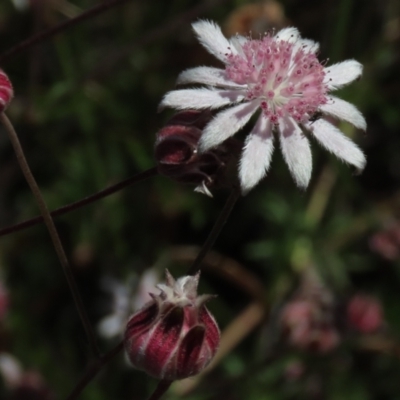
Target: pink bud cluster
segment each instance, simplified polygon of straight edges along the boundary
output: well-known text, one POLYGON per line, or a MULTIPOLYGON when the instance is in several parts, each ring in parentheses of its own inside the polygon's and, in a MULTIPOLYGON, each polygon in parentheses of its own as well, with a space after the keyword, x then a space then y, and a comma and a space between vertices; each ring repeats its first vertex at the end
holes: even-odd
POLYGON ((339 344, 340 338, 339 334, 332 321, 333 316, 331 310, 322 308, 320 304, 309 299, 299 299, 289 302, 285 307, 281 316, 281 323, 283 331, 291 345, 303 350, 314 351, 324 353, 331 351, 339 344))
POLYGON ((183 277, 175 281, 167 270, 166 275, 166 284, 161 284, 157 286, 160 290, 161 294, 151 294, 153 300, 136 313, 132 315, 128 321, 124 337, 125 348, 132 365, 159 379, 170 380, 182 379, 197 374, 207 366, 217 351, 220 335, 218 327, 214 319, 204 304, 213 296, 207 295, 197 296, 197 290, 199 275, 183 277))
POLYGON ((13 88, 11 83, 9 79, 2 69, 0 69, 0 112, 3 112, 7 107, 11 101, 13 96, 13 88))
POLYGON ((340 335, 336 326, 335 309, 335 303, 331 292, 323 283, 313 269, 304 273, 300 286, 297 292, 289 302, 284 307, 282 311, 280 321, 282 330, 288 342, 293 346, 303 350, 324 353, 331 351, 336 348, 340 341, 340 335))

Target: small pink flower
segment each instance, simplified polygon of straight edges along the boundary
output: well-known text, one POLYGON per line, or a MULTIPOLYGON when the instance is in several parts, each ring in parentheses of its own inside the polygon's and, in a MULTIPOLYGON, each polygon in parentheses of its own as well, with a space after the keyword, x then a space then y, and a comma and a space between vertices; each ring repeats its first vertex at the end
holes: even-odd
POLYGON ((340 343, 340 337, 331 319, 332 315, 329 309, 324 310, 318 302, 307 300, 296 299, 288 303, 284 308, 281 315, 281 326, 286 337, 289 343, 293 346, 300 349, 310 351, 315 351, 321 353, 325 353, 334 349, 340 343))
POLYGON ((289 302, 282 309, 280 320, 280 325, 287 341, 293 346, 299 349, 321 353, 325 353, 330 351, 337 347, 340 341, 340 336, 335 324, 334 311, 334 300, 332 295, 328 288, 327 289, 313 269, 305 272, 302 278, 301 284, 297 292, 289 302))
POLYGON ((13 95, 13 88, 11 83, 9 79, 3 70, 0 69, 0 112, 3 112, 8 106, 12 99, 13 95))
POLYGON ((347 320, 351 327, 362 333, 371 333, 377 331, 383 324, 384 319, 383 312, 380 302, 376 299, 370 296, 359 294, 351 298, 347 306, 347 320))
POLYGON ((151 294, 154 299, 142 309, 132 315, 128 321, 124 337, 125 347, 130 360, 134 366, 159 379, 170 380, 182 379, 197 374, 207 366, 217 351, 220 336, 218 327, 214 319, 205 306, 205 303, 213 296, 207 295, 197 296, 197 290, 199 275, 182 277, 176 281, 166 270, 166 284, 157 285, 161 292, 159 295, 151 294))
POLYGON ((178 109, 218 109, 228 106, 233 106, 222 111, 205 127, 200 142, 200 150, 204 152, 220 144, 233 135, 245 125, 255 113, 260 112, 257 121, 246 140, 239 168, 239 175, 243 193, 249 191, 265 176, 270 166, 274 145, 274 134, 278 134, 284 158, 294 179, 299 187, 306 188, 310 180, 312 168, 312 158, 308 136, 313 136, 321 145, 341 159, 362 171, 367 161, 362 151, 323 116, 331 116, 349 122, 358 128, 366 130, 366 123, 361 113, 351 104, 327 93, 345 86, 360 76, 362 72, 362 65, 353 59, 326 68, 317 58, 318 44, 310 40, 301 38, 296 28, 286 28, 274 35, 268 34, 257 40, 236 36, 229 40, 224 37, 218 25, 209 21, 199 21, 192 25, 202 45, 212 54, 225 64, 225 68, 198 67, 184 71, 178 78, 178 84, 203 84, 208 87, 172 91, 166 94, 159 107, 170 107, 178 109))

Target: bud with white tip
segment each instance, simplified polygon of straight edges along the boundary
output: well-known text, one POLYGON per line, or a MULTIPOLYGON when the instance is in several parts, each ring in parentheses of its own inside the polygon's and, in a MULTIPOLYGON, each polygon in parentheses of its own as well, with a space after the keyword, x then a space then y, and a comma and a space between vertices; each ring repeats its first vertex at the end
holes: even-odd
POLYGON ((197 296, 197 290, 199 275, 182 277, 176 280, 166 270, 166 283, 157 285, 161 292, 160 294, 152 294, 153 300, 131 316, 127 324, 124 339, 125 348, 132 365, 159 379, 170 380, 182 379, 197 374, 207 366, 215 354, 219 344, 220 335, 218 327, 213 317, 206 308, 205 303, 214 296, 207 295, 197 296))

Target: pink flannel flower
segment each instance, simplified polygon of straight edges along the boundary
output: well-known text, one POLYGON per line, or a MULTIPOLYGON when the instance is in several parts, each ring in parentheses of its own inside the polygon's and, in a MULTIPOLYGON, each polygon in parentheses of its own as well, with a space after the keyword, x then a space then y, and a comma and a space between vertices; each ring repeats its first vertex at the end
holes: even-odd
POLYGON ((296 28, 285 28, 274 35, 270 34, 255 40, 237 35, 229 40, 224 37, 218 25, 209 21, 199 21, 192 25, 202 45, 212 54, 225 64, 225 69, 202 66, 183 71, 178 78, 178 84, 203 84, 207 87, 176 90, 166 93, 159 107, 170 107, 181 110, 188 109, 218 109, 231 105, 220 113, 204 128, 199 148, 203 152, 220 144, 239 130, 259 111, 257 121, 246 139, 239 167, 239 176, 243 193, 248 192, 265 176, 270 166, 274 145, 274 135, 278 135, 283 156, 298 187, 306 188, 310 181, 312 169, 312 158, 308 136, 312 136, 326 149, 344 161, 354 166, 361 172, 367 160, 361 150, 323 116, 329 116, 349 122, 359 129, 366 130, 366 122, 362 115, 352 104, 333 96, 329 92, 347 85, 362 74, 362 65, 354 60, 348 60, 326 68, 317 58, 318 44, 310 40, 302 39, 296 28))
POLYGON ((214 296, 206 295, 197 296, 197 287, 200 275, 182 277, 175 281, 167 270, 166 275, 166 284, 157 285, 161 292, 159 295, 151 294, 153 300, 136 313, 132 315, 128 321, 124 337, 125 348, 132 365, 159 379, 170 380, 182 379, 197 374, 207 366, 216 353, 219 343, 220 335, 218 327, 214 319, 207 309, 205 303, 214 296))

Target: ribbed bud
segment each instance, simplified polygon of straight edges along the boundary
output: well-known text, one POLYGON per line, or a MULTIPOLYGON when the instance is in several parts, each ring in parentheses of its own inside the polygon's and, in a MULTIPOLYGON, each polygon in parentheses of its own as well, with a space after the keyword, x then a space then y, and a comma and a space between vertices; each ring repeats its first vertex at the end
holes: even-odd
POLYGON ((228 163, 232 160, 236 163, 238 154, 240 147, 235 139, 229 139, 220 145, 204 153, 200 153, 198 150, 199 141, 202 134, 202 130, 212 117, 211 111, 205 111, 187 110, 175 114, 157 134, 155 149, 155 157, 158 164, 158 169, 159 173, 179 182, 197 185, 196 190, 210 196, 212 195, 208 188, 221 185, 225 179, 228 163))
POLYGON ((11 83, 4 71, 0 69, 0 112, 3 112, 8 106, 12 99, 13 95, 13 88, 11 83))
POLYGON ((217 351, 220 335, 218 327, 213 317, 206 308, 205 303, 214 296, 207 295, 197 296, 197 290, 199 275, 182 277, 176 281, 166 270, 166 283, 157 286, 161 293, 152 295, 153 300, 136 313, 132 315, 128 321, 124 337, 125 348, 132 365, 146 372, 150 375, 159 379, 170 380, 182 379, 197 374, 207 366, 217 351))

